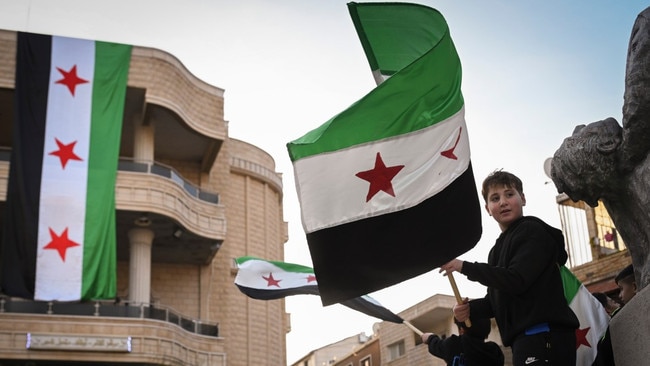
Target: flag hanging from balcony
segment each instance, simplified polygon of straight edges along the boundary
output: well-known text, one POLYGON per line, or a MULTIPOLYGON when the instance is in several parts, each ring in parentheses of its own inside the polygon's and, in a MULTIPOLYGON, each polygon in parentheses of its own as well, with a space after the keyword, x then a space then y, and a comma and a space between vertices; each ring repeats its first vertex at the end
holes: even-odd
POLYGON ((464 116, 464 102, 461 92, 461 66, 445 20, 438 11, 424 6, 404 3, 349 3, 349 10, 371 67, 387 65, 387 69, 376 72, 392 75, 360 100, 316 129, 287 144, 294 171, 302 218, 323 304, 327 305, 375 291, 427 272, 474 247, 482 233, 480 206, 470 161, 470 148, 464 116))
MULTIPOLYGON (((275 261, 271 261, 249 256, 234 259, 238 268, 235 283, 242 293, 252 298, 262 300, 270 300, 283 298, 287 296, 304 294, 319 295, 318 284, 312 268, 297 264, 275 261)), ((383 320, 396 323, 404 323, 403 319, 386 308, 369 296, 365 295, 341 302, 341 304, 352 309, 383 320)))
POLYGON ((570 307, 578 318, 580 323, 579 327, 576 331, 576 366, 591 366, 596 357, 597 351, 597 344, 599 340, 606 332, 610 318, 605 309, 602 305, 567 267, 563 266, 560 269, 563 282, 565 296, 570 307))
POLYGON ((2 242, 2 291, 8 295, 32 299, 70 301, 84 299, 114 298, 116 290, 115 184, 131 47, 127 45, 27 33, 18 33, 16 64, 15 117, 13 127, 13 140, 7 198, 7 207, 2 242))

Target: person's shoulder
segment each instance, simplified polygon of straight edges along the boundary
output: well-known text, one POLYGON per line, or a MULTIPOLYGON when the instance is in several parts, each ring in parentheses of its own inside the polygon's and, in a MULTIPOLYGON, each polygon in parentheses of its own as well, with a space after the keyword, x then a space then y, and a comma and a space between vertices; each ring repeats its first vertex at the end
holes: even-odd
POLYGON ((550 225, 543 220, 537 217, 533 216, 523 216, 514 223, 512 227, 513 231, 536 231, 545 232, 558 239, 564 237, 561 230, 550 225))
POLYGON ((545 228, 550 226, 543 220, 535 216, 522 216, 517 222, 518 226, 533 227, 541 228, 545 228))

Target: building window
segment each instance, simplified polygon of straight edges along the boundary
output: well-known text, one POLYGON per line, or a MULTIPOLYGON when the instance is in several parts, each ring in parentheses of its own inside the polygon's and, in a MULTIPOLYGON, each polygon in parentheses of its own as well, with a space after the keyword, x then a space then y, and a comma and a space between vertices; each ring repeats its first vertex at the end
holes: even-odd
POLYGON ((559 209, 562 228, 565 238, 566 249, 569 256, 567 265, 570 268, 586 263, 592 260, 592 254, 590 244, 590 235, 588 225, 587 211, 588 207, 585 202, 573 202, 567 196, 565 201, 559 203, 559 209))
POLYGON ((390 361, 394 360, 400 357, 405 354, 405 348, 404 341, 402 340, 400 341, 392 344, 388 346, 389 360, 390 361))
POLYGON ((626 247, 603 203, 599 201, 597 206, 593 208, 582 201, 574 202, 565 194, 560 194, 557 199, 562 227, 564 233, 569 259, 568 266, 571 268, 589 262, 602 256, 622 250, 626 247))
POLYGON ((594 216, 597 228, 597 235, 599 243, 598 244, 608 252, 616 252, 625 249, 625 245, 622 239, 618 233, 612 220, 602 202, 599 200, 598 206, 594 208, 594 216))
POLYGON ((360 366, 372 366, 371 357, 372 356, 368 356, 366 357, 360 361, 360 366))

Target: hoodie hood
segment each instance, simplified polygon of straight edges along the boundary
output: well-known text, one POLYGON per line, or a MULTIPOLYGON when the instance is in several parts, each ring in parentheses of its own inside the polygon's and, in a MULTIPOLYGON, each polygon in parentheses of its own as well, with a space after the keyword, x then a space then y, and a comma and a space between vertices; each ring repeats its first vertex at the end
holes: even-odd
POLYGON ((525 216, 519 221, 521 222, 527 220, 534 221, 538 223, 543 226, 546 231, 552 238, 555 244, 556 244, 557 262, 560 266, 564 265, 568 259, 568 255, 565 248, 565 242, 563 233, 561 230, 551 226, 542 220, 534 216, 525 216))

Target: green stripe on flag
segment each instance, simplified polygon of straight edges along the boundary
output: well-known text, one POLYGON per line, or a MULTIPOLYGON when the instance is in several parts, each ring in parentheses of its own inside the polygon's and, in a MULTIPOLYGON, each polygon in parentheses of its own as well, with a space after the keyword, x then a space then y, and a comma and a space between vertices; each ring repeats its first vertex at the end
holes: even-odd
POLYGON ((564 287, 564 291, 565 297, 567 301, 567 304, 571 304, 579 289, 581 285, 581 283, 575 276, 568 268, 564 266, 560 266, 560 271, 564 287))
MULTIPOLYGON (((461 110, 464 102, 461 92, 461 65, 443 16, 435 17, 437 24, 425 23, 419 30, 428 32, 431 27, 434 33, 440 32, 439 41, 434 45, 429 39, 419 47, 425 47, 428 51, 421 57, 408 56, 418 60, 406 66, 347 109, 302 137, 286 144, 292 161, 322 153, 331 152, 361 144, 373 142, 420 130, 445 120, 461 110)), ((390 35, 396 39, 407 39, 419 33, 410 31, 413 27, 397 30, 403 33, 390 35)), ((424 11, 440 14, 432 8, 420 7, 424 11)), ((421 35, 414 39, 423 39, 421 35)))
POLYGON ((131 46, 96 41, 91 120, 90 145, 88 168, 88 183, 87 187, 82 292, 81 299, 90 299, 113 298, 116 293, 116 254, 115 187, 124 107, 131 50, 131 46))
POLYGON ((286 272, 304 273, 313 274, 314 270, 310 267, 305 266, 297 264, 282 262, 278 261, 266 260, 252 256, 243 256, 235 259, 238 266, 242 266, 256 261, 264 262, 272 264, 282 270, 286 272))
POLYGON ((435 46, 448 32, 448 27, 442 15, 434 9, 418 4, 410 4, 406 6, 400 3, 389 4, 385 3, 357 3, 351 2, 348 6, 351 17, 372 71, 379 70, 382 75, 392 75, 406 66, 435 46), (436 25, 429 27, 413 27, 413 24, 423 24, 436 25), (391 22, 385 22, 388 17, 391 22))

